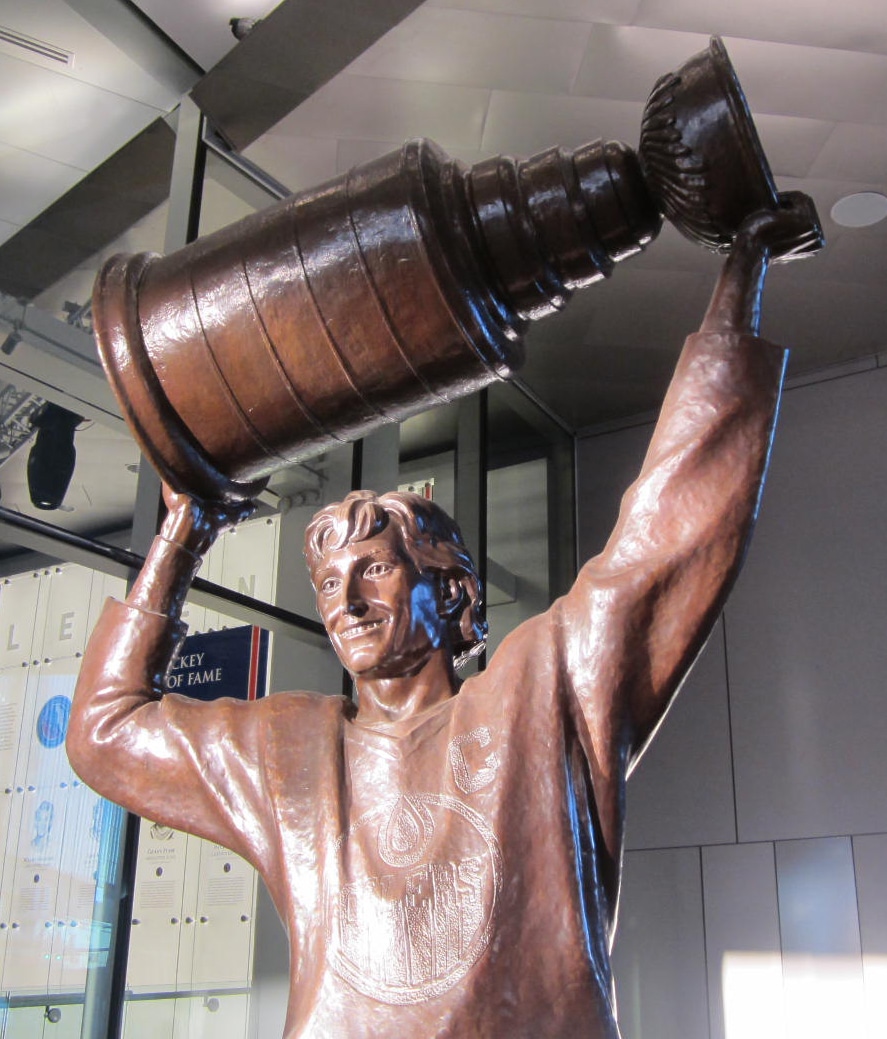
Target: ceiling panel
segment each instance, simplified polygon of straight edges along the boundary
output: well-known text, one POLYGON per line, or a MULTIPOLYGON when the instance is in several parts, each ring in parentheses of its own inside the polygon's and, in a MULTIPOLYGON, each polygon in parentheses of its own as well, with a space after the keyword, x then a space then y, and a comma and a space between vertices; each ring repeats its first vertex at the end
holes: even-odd
POLYGON ((548 0, 543 4, 536 0, 428 0, 427 6, 432 7, 486 11, 519 16, 527 15, 539 18, 573 19, 593 22, 632 23, 641 5, 641 0, 548 0))
MULTIPOLYGON (((167 110, 177 103, 181 91, 165 77, 165 69, 152 75, 73 10, 62 0, 0 0, 0 24, 73 53, 74 59, 71 67, 52 65, 57 75, 87 84, 167 110)), ((38 58, 16 48, 5 53, 15 53, 22 61, 45 66, 38 58)))
POLYGON ((635 148, 639 138, 643 107, 640 103, 587 98, 495 91, 492 96, 483 135, 483 148, 490 151, 517 154, 529 154, 553 145, 573 148, 598 138, 620 140, 635 148))
POLYGON ((709 38, 707 34, 682 33, 628 26, 596 25, 591 35, 587 52, 573 89, 574 93, 597 97, 645 102, 658 78, 679 66, 689 57, 707 48, 709 38))
POLYGON ((885 344, 884 330, 887 326, 887 294, 859 283, 817 281, 815 291, 801 279, 784 278, 774 282, 765 301, 763 331, 792 350, 788 372, 793 373, 881 352, 885 344))
POLYGON ((339 143, 335 138, 308 138, 282 133, 268 133, 244 150, 244 155, 294 192, 314 186, 331 178, 336 174, 339 143))
POLYGON ((887 123, 887 56, 842 50, 759 42, 728 37, 725 41, 753 112, 882 125, 887 123))
MULTIPOLYGON (((884 257, 887 250, 887 228, 883 222, 872 228, 847 230, 840 233, 832 233, 828 245, 815 269, 809 273, 816 281, 843 282, 867 287, 864 305, 866 310, 870 301, 885 296, 884 290, 885 272, 884 257)), ((883 348, 887 347, 887 337, 882 333, 883 348)), ((804 283, 809 286, 812 282, 808 280, 804 283)))
POLYGON ((819 178, 833 178, 879 184, 887 183, 887 127, 876 127, 850 123, 843 123, 835 126, 810 170, 810 175, 819 178))
POLYGON ((154 120, 162 111, 125 97, 36 66, 0 55, 0 81, 16 84, 14 92, 5 94, 0 103, 0 141, 41 157, 76 167, 83 172, 91 170, 135 133, 154 120))
POLYGON ((481 88, 425 83, 414 83, 345 74, 338 77, 319 90, 275 127, 275 132, 308 137, 351 137, 389 141, 421 136, 430 137, 444 146, 479 148, 490 91, 481 88))
POLYGON ((503 17, 493 14, 468 11, 436 9, 422 6, 349 66, 350 73, 426 82, 467 84, 513 90, 564 93, 568 91, 581 63, 592 26, 547 18, 503 17))
POLYGON ((683 30, 700 31, 738 37, 887 54, 887 21, 883 0, 853 0, 849 5, 828 0, 812 0, 777 2, 769 0, 641 0, 635 20, 638 25, 683 30))
POLYGON ((765 153, 774 176, 803 177, 809 174, 822 149, 835 129, 835 123, 818 120, 785 116, 755 115, 754 120, 765 153))
MULTIPOLYGON (((399 150, 403 143, 401 140, 381 141, 352 140, 339 140, 336 159, 336 172, 344 172, 394 151, 399 150)), ((464 155, 479 156, 478 151, 471 149, 454 149, 450 147, 446 150, 454 158, 460 157, 464 155)))
POLYGON ((632 268, 643 268, 655 270, 671 270, 703 273, 713 284, 720 262, 719 257, 683 236, 669 222, 664 222, 659 235, 642 253, 628 261, 632 268))
MULTIPOLYGON (((588 294, 595 294, 596 311, 592 329, 594 340, 619 349, 628 349, 637 346, 675 351, 685 336, 697 328, 708 302, 713 280, 695 271, 638 268, 627 261, 617 266, 609 280, 584 290, 588 294), (679 310, 669 306, 674 299, 680 299, 683 305, 679 310)), ((649 247, 652 253, 655 243, 649 247)))

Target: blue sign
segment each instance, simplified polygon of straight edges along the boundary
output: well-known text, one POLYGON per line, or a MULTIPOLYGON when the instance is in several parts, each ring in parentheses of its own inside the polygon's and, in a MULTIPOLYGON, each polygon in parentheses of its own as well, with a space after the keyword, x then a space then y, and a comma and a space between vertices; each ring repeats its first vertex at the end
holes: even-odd
POLYGON ((41 745, 49 749, 57 748, 63 743, 66 735, 71 708, 71 699, 64 695, 56 695, 46 701, 39 713, 36 725, 36 732, 37 738, 41 745))
POLYGON ((252 700, 265 694, 267 678, 268 632, 258 627, 243 626, 220 631, 193 635, 186 638, 167 672, 165 684, 167 690, 207 701, 223 697, 252 700))

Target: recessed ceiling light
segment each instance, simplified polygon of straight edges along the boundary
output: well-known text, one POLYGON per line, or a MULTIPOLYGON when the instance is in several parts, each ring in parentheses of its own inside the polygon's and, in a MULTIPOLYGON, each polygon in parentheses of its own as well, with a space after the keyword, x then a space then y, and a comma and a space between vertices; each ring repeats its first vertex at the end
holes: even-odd
POLYGON ((840 198, 831 209, 831 217, 838 225, 854 228, 869 226, 877 223, 887 217, 887 196, 877 192, 859 192, 840 198))

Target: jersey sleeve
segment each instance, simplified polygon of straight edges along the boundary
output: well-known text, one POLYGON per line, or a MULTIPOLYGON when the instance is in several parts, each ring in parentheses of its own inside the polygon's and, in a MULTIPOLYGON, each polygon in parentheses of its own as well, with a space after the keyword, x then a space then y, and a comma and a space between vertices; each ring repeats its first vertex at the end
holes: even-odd
POLYGON ((67 740, 68 755, 77 774, 99 794, 142 816, 222 844, 258 865, 267 860, 273 833, 262 822, 269 816, 261 766, 265 700, 252 704, 226 698, 207 703, 163 691, 164 673, 184 632, 184 625, 114 600, 107 601, 84 658, 74 698, 67 740))
POLYGON ((701 332, 687 339, 640 473, 623 498, 616 526, 602 553, 584 565, 571 591, 553 607, 552 616, 566 686, 572 692, 597 787, 627 774, 652 735, 715 622, 740 566, 757 512, 769 454, 785 364, 785 351, 751 335, 701 332))

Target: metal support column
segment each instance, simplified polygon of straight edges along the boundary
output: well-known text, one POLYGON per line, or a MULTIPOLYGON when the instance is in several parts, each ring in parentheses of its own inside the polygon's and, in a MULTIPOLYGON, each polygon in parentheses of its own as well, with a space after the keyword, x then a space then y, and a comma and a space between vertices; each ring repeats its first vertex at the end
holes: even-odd
MULTIPOLYGON (((87 978, 81 1039, 118 1039, 122 1036, 126 978, 139 823, 138 817, 127 814, 121 828, 119 854, 113 860, 114 867, 98 878, 94 914, 93 934, 105 933, 108 943, 106 963, 101 950, 91 949, 90 966, 87 978)), ((205 164, 205 147, 202 140, 202 117, 195 104, 186 97, 180 105, 171 179, 167 225, 164 245, 166 253, 180 248, 196 238, 199 230, 200 204, 205 164)), ((161 487, 159 478, 144 456, 140 464, 132 532, 132 550, 141 555, 146 555, 157 529, 161 508, 161 487)))

